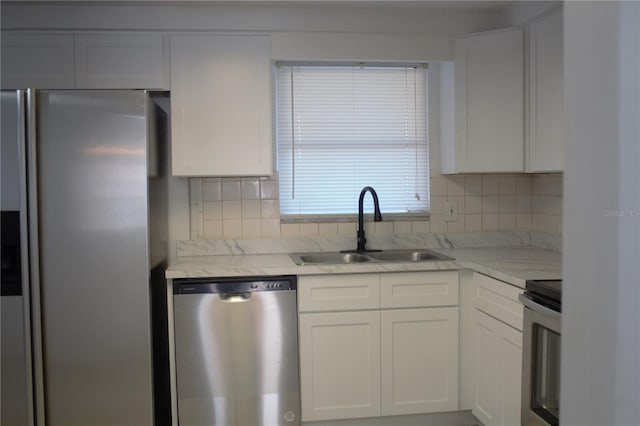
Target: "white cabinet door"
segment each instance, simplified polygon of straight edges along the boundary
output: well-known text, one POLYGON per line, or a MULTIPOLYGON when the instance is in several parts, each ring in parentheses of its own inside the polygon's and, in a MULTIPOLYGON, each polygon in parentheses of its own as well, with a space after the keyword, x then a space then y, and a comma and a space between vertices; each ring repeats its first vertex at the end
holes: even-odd
POLYGON ((522 357, 522 332, 512 328, 490 316, 476 309, 474 319, 474 390, 472 412, 486 426, 496 425, 505 426, 520 425, 522 357))
POLYGON ((172 173, 177 176, 247 176, 270 175, 272 171, 272 140, 270 58, 268 37, 256 35, 204 35, 173 35, 171 39, 172 173))
POLYGON ((522 345, 523 333, 501 323, 499 328, 500 332, 499 346, 501 351, 501 387, 500 424, 505 426, 520 425, 521 421, 522 371, 522 345))
POLYGON ((404 309, 381 311, 382 373, 382 415, 390 415, 452 411, 458 410, 458 307, 448 307, 446 308, 404 309))
POLYGON ((362 311, 357 312, 322 313, 318 314, 302 314, 299 318, 302 420, 307 421, 380 416, 380 311, 362 311))
POLYGON ((563 68, 563 32, 562 9, 560 8, 538 20, 531 23, 529 27, 529 127, 528 152, 528 172, 562 171, 564 167, 563 102, 562 90, 563 68))
POLYGON ((2 33, 2 64, 1 83, 3 89, 22 89, 31 88, 54 89, 75 89, 74 58, 74 42, 72 34, 47 33, 2 33))
MULTIPOLYGON (((469 35, 456 40, 455 47, 455 148, 454 170, 442 170, 446 172, 524 172, 524 41, 522 28, 509 29, 469 35)), ((442 163, 450 164, 450 160, 442 163)))
POLYGON ((163 35, 159 34, 76 34, 75 42, 76 86, 83 89, 164 89, 163 35))

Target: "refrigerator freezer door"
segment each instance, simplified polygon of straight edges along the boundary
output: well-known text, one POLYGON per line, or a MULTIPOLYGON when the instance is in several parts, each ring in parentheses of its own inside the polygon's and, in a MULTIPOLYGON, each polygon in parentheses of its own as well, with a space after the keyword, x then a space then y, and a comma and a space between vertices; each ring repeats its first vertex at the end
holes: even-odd
POLYGON ((23 272, 22 263, 25 259, 26 250, 20 239, 26 235, 21 229, 21 220, 25 201, 21 189, 24 171, 21 140, 22 93, 17 91, 1 91, 1 140, 0 194, 1 200, 2 219, 1 241, 2 272, 0 276, 2 295, 0 302, 1 327, 0 358, 1 383, 0 390, 0 425, 33 425, 31 393, 29 342, 26 338, 25 329, 29 327, 24 316, 29 314, 25 309, 25 299, 29 293, 22 287, 26 285, 26 276, 23 272))
POLYGON ((149 425, 153 423, 148 247, 146 94, 142 92, 42 92, 36 94, 37 126, 36 132, 39 253, 40 260, 39 283, 42 323, 44 376, 47 425, 51 426, 149 425))

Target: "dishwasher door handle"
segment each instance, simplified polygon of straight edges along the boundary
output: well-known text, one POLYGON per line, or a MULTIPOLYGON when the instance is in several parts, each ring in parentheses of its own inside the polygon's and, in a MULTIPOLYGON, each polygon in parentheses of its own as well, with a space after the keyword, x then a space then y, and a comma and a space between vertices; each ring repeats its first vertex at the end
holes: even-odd
POLYGON ((232 303, 235 302, 244 302, 250 299, 251 297, 251 293, 249 292, 245 292, 241 293, 221 293, 219 294, 221 301, 226 302, 232 303))

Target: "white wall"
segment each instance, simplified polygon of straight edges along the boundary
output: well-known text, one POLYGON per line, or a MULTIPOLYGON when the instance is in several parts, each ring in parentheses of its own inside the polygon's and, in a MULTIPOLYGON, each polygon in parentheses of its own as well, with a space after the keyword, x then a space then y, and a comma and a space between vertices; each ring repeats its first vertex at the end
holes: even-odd
POLYGON ((640 2, 565 2, 565 121, 567 154, 564 183, 563 325, 561 412, 561 425, 640 425, 640 247, 640 29, 640 2))
POLYGON ((469 8, 443 9, 413 6, 391 7, 392 2, 381 2, 376 5, 322 5, 318 1, 310 5, 256 4, 235 6, 231 5, 192 3, 181 5, 176 3, 162 4, 110 4, 83 2, 72 4, 34 4, 23 2, 2 5, 2 30, 74 30, 78 31, 109 30, 158 31, 163 32, 178 31, 266 32, 271 34, 272 59, 277 60, 347 60, 416 61, 451 60, 453 55, 453 39, 455 35, 503 27, 504 13, 500 11, 469 8))
POLYGON ((497 28, 503 25, 503 12, 478 8, 467 8, 441 9, 409 5, 393 6, 394 1, 385 1, 373 7, 369 1, 367 5, 337 5, 336 1, 322 6, 319 1, 309 5, 283 5, 283 1, 272 5, 252 4, 245 5, 201 4, 172 2, 167 4, 149 4, 139 3, 110 5, 98 2, 77 2, 73 4, 14 3, 2 5, 2 29, 56 29, 60 28, 75 29, 168 30, 264 31, 275 32, 291 31, 308 32, 386 33, 391 34, 431 34, 436 35, 459 34, 497 28))
POLYGON ((550 1, 515 1, 510 7, 505 10, 504 18, 510 25, 514 26, 526 24, 527 22, 544 13, 561 5, 563 1, 555 0, 550 1))

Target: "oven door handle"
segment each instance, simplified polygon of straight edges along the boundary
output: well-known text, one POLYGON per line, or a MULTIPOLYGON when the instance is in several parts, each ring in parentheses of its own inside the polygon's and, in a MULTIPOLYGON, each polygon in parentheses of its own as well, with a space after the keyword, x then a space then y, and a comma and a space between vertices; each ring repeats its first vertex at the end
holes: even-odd
POLYGON ((520 302, 526 307, 530 308, 532 310, 548 316, 555 319, 561 319, 561 313, 553 310, 537 303, 531 299, 525 294, 523 293, 518 296, 520 302))

